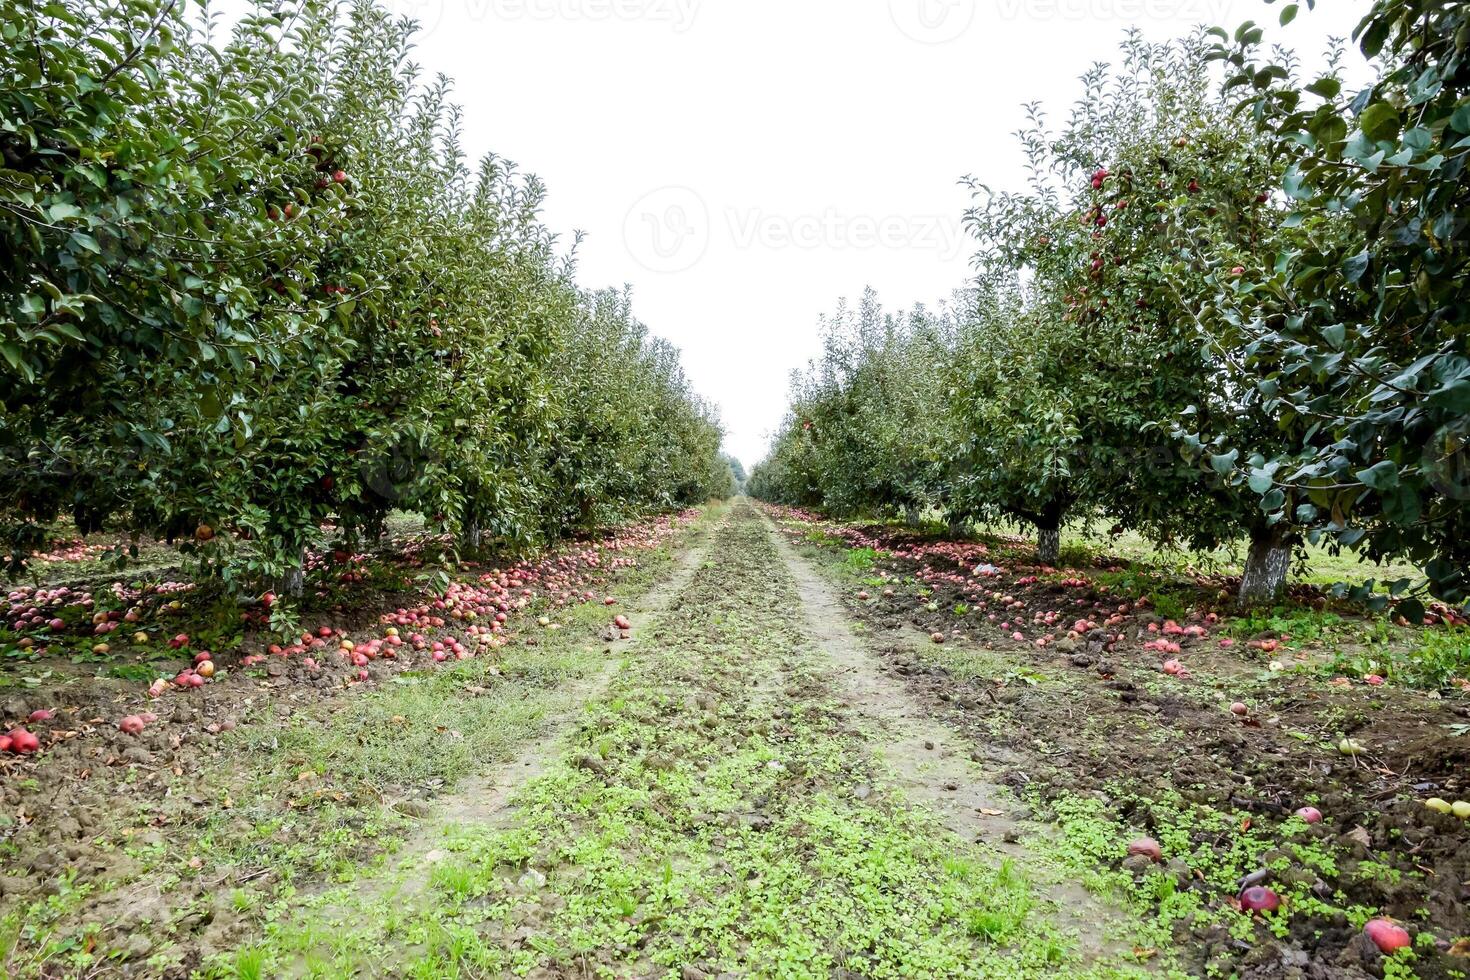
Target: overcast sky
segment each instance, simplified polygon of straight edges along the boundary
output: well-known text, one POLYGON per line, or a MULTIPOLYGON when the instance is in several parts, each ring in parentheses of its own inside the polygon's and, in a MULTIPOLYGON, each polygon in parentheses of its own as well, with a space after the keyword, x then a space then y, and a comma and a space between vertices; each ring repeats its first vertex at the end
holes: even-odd
POLYGON ((1284 30, 1275 28, 1280 7, 1255 0, 390 0, 388 7, 421 20, 418 57, 426 71, 450 75, 464 113, 466 149, 476 155, 493 149, 549 183, 548 224, 560 231, 585 230, 579 277, 586 286, 632 285, 639 318, 682 349, 687 371, 700 392, 720 405, 729 450, 749 465, 760 459, 784 409, 788 374, 817 353, 817 316, 871 284, 890 308, 934 302, 965 282, 970 250, 959 222, 968 197, 956 181, 968 173, 995 187, 1019 187, 1022 161, 1014 139, 1025 101, 1039 100, 1059 118, 1079 93, 1076 77, 1095 61, 1113 59, 1124 29, 1136 23, 1152 40, 1175 36, 1202 22, 1231 26, 1255 18, 1315 61, 1328 35, 1347 36, 1367 5, 1365 0, 1327 0, 1284 30))

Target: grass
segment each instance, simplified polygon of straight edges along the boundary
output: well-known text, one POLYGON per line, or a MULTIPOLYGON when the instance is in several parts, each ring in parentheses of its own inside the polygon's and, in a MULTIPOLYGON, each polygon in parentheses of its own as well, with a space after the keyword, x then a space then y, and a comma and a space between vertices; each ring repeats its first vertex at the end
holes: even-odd
MULTIPOLYGON (((1061 529, 1061 565, 1085 568, 1104 559, 1170 579, 1199 572, 1232 575, 1241 573, 1244 556, 1243 544, 1201 552, 1161 545, 1131 530, 1109 535, 1098 521, 1075 521, 1061 529)), ((1371 579, 1380 583, 1423 577, 1412 565, 1397 563, 1380 565, 1362 562, 1354 552, 1335 552, 1326 546, 1307 545, 1305 559, 1293 568, 1292 581, 1325 586, 1340 582, 1361 583, 1371 579)), ((1032 529, 1015 522, 999 521, 973 525, 972 536, 998 546, 1002 554, 1011 549, 1010 539, 1034 540, 1032 529)), ((917 529, 923 533, 947 537, 947 526, 939 520, 928 520, 917 529)), ((1029 552, 1029 547, 1019 547, 1016 552, 1029 552)))
POLYGON ((563 757, 521 791, 513 824, 457 827, 441 846, 447 853, 423 888, 340 911, 329 900, 307 908, 284 903, 272 912, 268 932, 273 966, 280 970, 315 951, 319 976, 389 973, 414 977, 559 973, 594 975, 675 974, 682 968, 791 978, 824 977, 843 970, 875 976, 1043 976, 1085 973, 1019 868, 953 836, 895 792, 856 793, 881 779, 861 740, 819 678, 825 665, 804 638, 794 588, 760 520, 745 506, 717 535, 718 562, 706 563, 598 703, 589 709, 563 757), (324 934, 344 939, 325 957, 319 941, 324 934))

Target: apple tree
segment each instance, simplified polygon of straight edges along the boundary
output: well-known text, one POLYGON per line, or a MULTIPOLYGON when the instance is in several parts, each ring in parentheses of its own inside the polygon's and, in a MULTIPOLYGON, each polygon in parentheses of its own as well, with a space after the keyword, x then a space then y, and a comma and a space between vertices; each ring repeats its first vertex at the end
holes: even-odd
MULTIPOLYGON (((1470 4, 1459 0, 1377 0, 1354 32, 1359 47, 1380 69, 1370 84, 1354 90, 1335 69, 1308 81, 1263 44, 1263 30, 1249 23, 1230 36, 1221 30, 1215 55, 1231 70, 1243 114, 1257 123, 1287 166, 1279 190, 1290 206, 1291 240, 1243 282, 1220 289, 1218 324, 1247 354, 1246 362, 1275 412, 1322 435, 1237 469, 1278 511, 1292 501, 1313 533, 1377 559, 1404 558, 1419 563, 1434 594, 1456 601, 1470 596, 1470 485, 1465 447, 1470 434, 1470 353, 1467 348, 1470 195, 1464 175, 1470 148, 1470 4)), ((1399 607, 1411 617, 1423 610, 1417 599, 1399 607)), ((1294 3, 1281 10, 1283 23, 1299 12, 1294 3)))

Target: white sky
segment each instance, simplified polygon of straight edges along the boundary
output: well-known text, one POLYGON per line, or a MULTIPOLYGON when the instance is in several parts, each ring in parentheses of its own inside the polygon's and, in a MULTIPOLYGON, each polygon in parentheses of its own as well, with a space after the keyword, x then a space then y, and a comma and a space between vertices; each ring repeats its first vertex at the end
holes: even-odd
POLYGON ((1254 0, 453 0, 388 0, 391 9, 420 19, 419 60, 427 72, 450 75, 464 112, 465 148, 474 156, 493 149, 548 181, 547 222, 559 231, 585 230, 579 278, 586 286, 633 284, 636 312, 656 333, 679 345, 694 386, 720 405, 729 449, 749 466, 760 459, 784 409, 788 374, 817 353, 816 317, 871 284, 890 308, 937 301, 965 282, 971 249, 959 224, 968 197, 956 180, 969 172, 995 187, 1018 187, 1024 175, 1013 133, 1023 121, 1021 103, 1036 99, 1060 119, 1081 90, 1075 78, 1096 60, 1113 60, 1124 28, 1137 23, 1152 40, 1178 35, 1200 22, 1229 26, 1254 18, 1314 63, 1328 35, 1348 36, 1367 0, 1327 0, 1285 29, 1276 28, 1280 8, 1254 0))

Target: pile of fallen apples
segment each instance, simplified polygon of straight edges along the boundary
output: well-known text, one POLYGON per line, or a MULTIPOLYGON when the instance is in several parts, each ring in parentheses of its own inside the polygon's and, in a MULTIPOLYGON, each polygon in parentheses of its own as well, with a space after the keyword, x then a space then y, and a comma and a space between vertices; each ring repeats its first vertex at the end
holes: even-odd
MULTIPOLYGON (((353 640, 342 630, 326 625, 304 632, 290 642, 269 645, 267 655, 281 658, 298 657, 308 670, 320 670, 334 654, 356 682, 369 680, 372 662, 400 660, 400 654, 419 653, 436 663, 474 658, 478 648, 503 646, 509 619, 527 608, 538 595, 555 608, 594 600, 611 607, 617 600, 591 590, 609 571, 637 566, 637 552, 655 549, 698 516, 694 510, 622 528, 599 541, 479 574, 474 581, 455 581, 442 593, 414 607, 401 607, 378 618, 383 632, 366 640, 353 640), (433 635, 447 627, 461 634, 433 635)), ((183 602, 171 596, 194 588, 190 583, 166 582, 133 589, 113 582, 107 610, 92 612, 98 602, 92 592, 64 588, 10 591, 3 626, 24 635, 18 645, 44 652, 46 638, 65 634, 69 623, 58 614, 72 608, 91 621, 92 633, 99 638, 126 625, 135 628, 153 616, 181 610, 183 602)), ((207 650, 191 651, 191 636, 180 632, 165 642, 169 649, 190 656, 190 663, 171 678, 158 676, 146 689, 150 699, 200 689, 217 676, 216 655, 207 650)), ((0 753, 30 755, 40 751, 40 738, 22 724, 0 737, 0 753)), ((117 722, 119 732, 140 735, 158 716, 146 711, 126 715, 117 722)), ((620 613, 611 619, 612 632, 629 638, 632 623, 620 613)), ((153 636, 139 628, 130 637, 137 647, 153 642, 153 636)), ((266 654, 247 654, 239 660, 243 668, 266 661, 266 654)), ((27 720, 31 725, 51 718, 50 711, 36 711, 27 720)), ((277 601, 273 592, 260 596, 260 608, 267 610, 277 601)), ((92 648, 96 653, 109 653, 109 645, 102 641, 92 648)), ((554 626, 546 616, 541 625, 554 626)), ((362 557, 341 555, 344 561, 362 557)))

